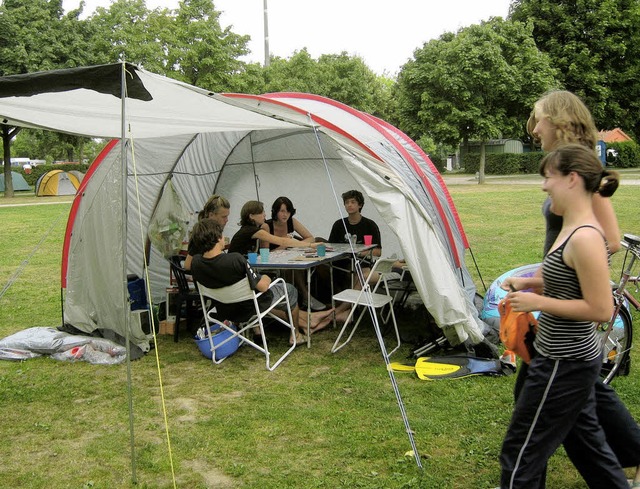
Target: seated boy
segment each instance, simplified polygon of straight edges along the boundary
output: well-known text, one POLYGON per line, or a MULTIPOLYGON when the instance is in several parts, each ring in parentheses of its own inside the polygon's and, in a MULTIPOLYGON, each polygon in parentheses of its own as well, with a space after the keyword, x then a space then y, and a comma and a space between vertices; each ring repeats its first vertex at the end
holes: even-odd
MULTIPOLYGON (((381 237, 379 228, 375 221, 365 217, 361 213, 364 203, 364 196, 359 190, 350 190, 343 193, 342 197, 347 217, 336 220, 332 227, 329 238, 329 243, 349 243, 351 235, 356 235, 356 244, 364 244, 364 235, 371 235, 373 243, 378 246, 369 251, 364 251, 359 254, 363 275, 371 284, 378 280, 378 276, 369 276, 373 264, 368 258, 369 254, 375 257, 381 256, 381 237)), ((351 286, 351 275, 335 271, 334 276, 334 288, 338 291, 351 286)), ((344 322, 348 316, 351 305, 347 303, 342 303, 335 309, 335 319, 339 322, 344 322)), ((338 269, 350 268, 351 264, 349 260, 338 261, 333 265, 338 269)), ((316 327, 312 329, 312 333, 324 328, 331 322, 322 320, 316 327)), ((357 278, 354 287, 358 289, 362 288, 357 278)))

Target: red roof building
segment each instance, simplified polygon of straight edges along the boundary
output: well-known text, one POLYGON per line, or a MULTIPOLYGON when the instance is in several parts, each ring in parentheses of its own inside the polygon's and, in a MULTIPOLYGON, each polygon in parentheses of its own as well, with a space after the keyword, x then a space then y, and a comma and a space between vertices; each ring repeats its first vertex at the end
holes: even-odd
POLYGON ((628 141, 632 141, 632 138, 627 135, 620 128, 616 128, 612 130, 605 130, 599 131, 598 135, 599 139, 607 143, 624 142, 628 141))

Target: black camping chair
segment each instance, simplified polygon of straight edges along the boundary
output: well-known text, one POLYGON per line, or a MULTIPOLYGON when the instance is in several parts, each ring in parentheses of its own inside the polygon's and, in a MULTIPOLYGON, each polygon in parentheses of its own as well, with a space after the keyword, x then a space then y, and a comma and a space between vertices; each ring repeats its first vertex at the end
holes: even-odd
POLYGON ((176 321, 174 327, 174 341, 178 343, 179 333, 179 327, 181 319, 181 312, 183 303, 186 307, 187 330, 191 330, 190 325, 191 320, 197 317, 198 321, 202 319, 203 315, 200 304, 200 296, 196 284, 192 282, 195 288, 190 288, 190 282, 187 277, 188 273, 183 267, 185 257, 181 255, 173 255, 170 259, 170 266, 178 287, 178 292, 176 295, 176 321))

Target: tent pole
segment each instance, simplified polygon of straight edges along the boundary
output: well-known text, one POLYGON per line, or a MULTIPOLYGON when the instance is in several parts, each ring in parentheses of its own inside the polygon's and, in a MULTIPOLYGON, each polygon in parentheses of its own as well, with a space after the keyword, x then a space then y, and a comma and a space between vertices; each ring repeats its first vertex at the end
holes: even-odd
POLYGON ((131 460, 132 480, 133 484, 137 484, 135 457, 134 422, 133 409, 131 363, 130 348, 130 316, 128 304, 127 269, 126 241, 127 217, 127 174, 128 170, 126 156, 126 119, 125 115, 126 101, 126 62, 122 61, 121 84, 121 162, 122 168, 121 172, 122 178, 122 247, 123 267, 122 274, 123 280, 124 308, 123 312, 124 316, 127 372, 127 384, 129 419, 131 460))
MULTIPOLYGON (((413 435, 414 433, 410 425, 408 417, 400 391, 393 371, 390 367, 389 356, 386 349, 375 310, 372 306, 368 306, 376 335, 395 396, 409 441, 411 448, 410 454, 413 455, 415 461, 418 468, 423 469, 420 455, 413 435)), ((317 126, 310 114, 307 114, 314 133, 316 141, 334 197, 334 201, 339 214, 342 218, 342 213, 340 209, 340 205, 336 191, 322 147, 317 126)), ((366 282, 359 260, 355 260, 355 267, 356 273, 363 287, 366 282)), ((371 290, 365 291, 368 296, 369 303, 372 303, 371 290)), ((346 234, 348 232, 345 225, 344 229, 346 234)))
POLYGON ((249 135, 249 142, 251 153, 251 160, 253 172, 254 182, 256 193, 256 200, 260 201, 260 196, 259 189, 260 185, 259 176, 257 175, 255 161, 255 156, 254 154, 252 137, 253 131, 249 135))

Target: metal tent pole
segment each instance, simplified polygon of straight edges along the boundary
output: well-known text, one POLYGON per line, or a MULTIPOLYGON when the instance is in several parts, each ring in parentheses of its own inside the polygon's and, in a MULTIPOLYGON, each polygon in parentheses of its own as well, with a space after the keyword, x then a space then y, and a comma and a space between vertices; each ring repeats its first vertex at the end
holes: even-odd
MULTIPOLYGON (((389 359, 375 311, 373 307, 369 305, 369 311, 371 315, 376 335, 395 396, 409 441, 411 448, 411 452, 418 468, 423 469, 420 455, 415 440, 414 433, 411 427, 401 394, 393 371, 390 367, 389 359)), ((319 136, 317 125, 309 112, 307 115, 313 130, 321 157, 324 164, 326 173, 333 193, 336 209, 340 209, 340 206, 335 186, 332 179, 319 136)), ((362 268, 356 259, 356 272, 362 284, 366 284, 362 268)), ((367 292, 369 303, 372 303, 371 290, 367 292)), ((345 226, 345 232, 347 231, 345 226)))
POLYGON ((121 216, 122 224, 122 261, 123 267, 122 271, 124 300, 122 305, 125 305, 123 312, 124 318, 127 373, 127 387, 129 416, 132 483, 137 484, 135 454, 134 420, 133 409, 131 364, 130 347, 130 318, 127 281, 127 257, 126 252, 127 232, 127 175, 128 171, 126 155, 126 110, 126 62, 122 62, 121 83, 121 158, 122 196, 121 200, 122 210, 121 216))

